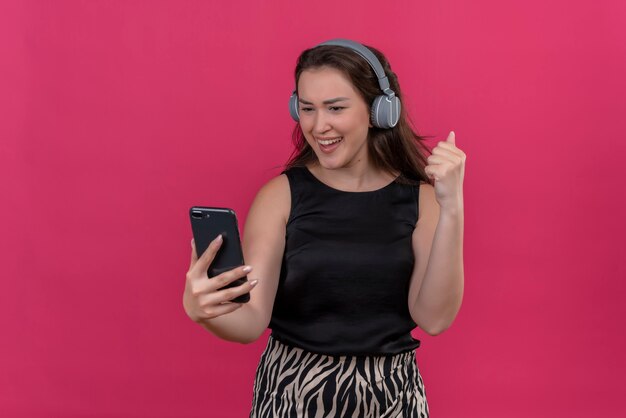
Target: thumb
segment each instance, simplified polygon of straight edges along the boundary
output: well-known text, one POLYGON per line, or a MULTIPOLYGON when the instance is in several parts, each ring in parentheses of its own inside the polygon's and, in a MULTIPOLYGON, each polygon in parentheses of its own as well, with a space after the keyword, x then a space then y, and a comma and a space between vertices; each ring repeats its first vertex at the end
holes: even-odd
POLYGON ((446 142, 450 143, 454 145, 455 145, 455 135, 454 131, 451 131, 448 136, 446 140, 446 142))
POLYGON ((450 131, 447 138, 446 137, 446 142, 447 142, 453 145, 456 145, 456 136, 454 133, 454 131, 450 131))
POLYGON ((195 241, 192 237, 191 243, 192 253, 191 251, 190 269, 197 261, 198 257, 196 251, 195 245, 195 241))

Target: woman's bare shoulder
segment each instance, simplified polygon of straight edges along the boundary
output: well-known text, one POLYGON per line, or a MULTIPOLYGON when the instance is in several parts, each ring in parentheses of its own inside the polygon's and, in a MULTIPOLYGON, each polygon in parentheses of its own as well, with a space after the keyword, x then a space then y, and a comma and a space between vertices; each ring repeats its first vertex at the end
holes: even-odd
POLYGON ((258 191, 250 210, 267 214, 279 214, 286 220, 289 215, 291 201, 289 181, 285 174, 281 174, 266 182, 258 191))
POLYGON ((430 214, 436 213, 438 217, 438 204, 436 200, 434 187, 429 183, 421 180, 419 187, 419 212, 418 219, 421 219, 424 212, 425 211, 430 214))
POLYGON ((257 193, 257 196, 262 195, 268 195, 273 198, 283 198, 286 196, 288 197, 290 191, 288 178, 286 174, 281 174, 275 177, 274 177, 269 180, 261 187, 257 193))

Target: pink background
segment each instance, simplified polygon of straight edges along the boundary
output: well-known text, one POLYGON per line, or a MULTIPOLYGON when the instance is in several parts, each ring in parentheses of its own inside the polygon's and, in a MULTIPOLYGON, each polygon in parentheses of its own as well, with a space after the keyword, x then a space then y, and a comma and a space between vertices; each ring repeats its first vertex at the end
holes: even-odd
POLYGON ((626 8, 624 1, 392 1, 383 7, 376 1, 261 2, 219 1, 5 1, 0 2, 0 258, 1 265, 0 312, 0 416, 13 417, 244 417, 249 411, 254 373, 267 336, 248 346, 221 341, 190 321, 183 311, 182 294, 190 250, 189 206, 198 205, 232 206, 243 223, 258 186, 279 173, 291 150, 287 99, 294 85, 293 68, 299 52, 329 38, 346 37, 376 46, 388 56, 405 92, 405 103, 421 134, 433 136, 431 147, 454 129, 458 147, 467 154, 465 185, 465 297, 454 326, 435 338, 417 330, 419 367, 424 378, 432 417, 624 417, 626 247, 624 166, 626 117, 626 8))

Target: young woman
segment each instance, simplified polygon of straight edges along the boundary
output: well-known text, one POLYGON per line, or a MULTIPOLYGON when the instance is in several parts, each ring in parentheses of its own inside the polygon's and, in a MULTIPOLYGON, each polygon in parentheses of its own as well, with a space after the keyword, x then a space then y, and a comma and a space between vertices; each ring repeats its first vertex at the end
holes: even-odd
POLYGON ((436 145, 428 159, 424 156, 428 151, 409 123, 409 118, 399 101, 403 97, 398 81, 385 57, 378 50, 347 40, 332 40, 304 51, 299 57, 295 71, 296 88, 290 100, 290 111, 297 124, 294 131, 295 149, 285 171, 262 187, 251 206, 244 231, 243 248, 247 264, 207 280, 207 269, 222 243, 219 236, 198 260, 192 240, 192 258, 182 302, 189 317, 224 340, 247 343, 257 340, 268 326, 273 330, 258 366, 254 386, 251 417, 429 417, 429 410, 423 381, 417 365, 415 351, 421 343, 410 335, 415 326, 434 336, 449 328, 458 313, 463 297, 463 182, 465 154, 456 147, 454 133, 436 145), (249 282, 231 289, 217 290, 246 274, 249 282), (229 303, 233 298, 251 291, 251 300, 245 304, 229 303))

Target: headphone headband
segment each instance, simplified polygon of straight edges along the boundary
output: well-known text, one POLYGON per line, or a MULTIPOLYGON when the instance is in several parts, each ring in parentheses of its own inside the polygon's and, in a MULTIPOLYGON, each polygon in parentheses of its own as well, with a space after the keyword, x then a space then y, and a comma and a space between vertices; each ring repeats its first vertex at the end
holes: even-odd
POLYGON ((393 97, 395 94, 390 88, 389 81, 379 60, 368 48, 359 43, 346 39, 337 38, 322 43, 318 45, 332 45, 346 47, 352 50, 358 54, 368 62, 376 74, 380 88, 387 96, 393 97))

